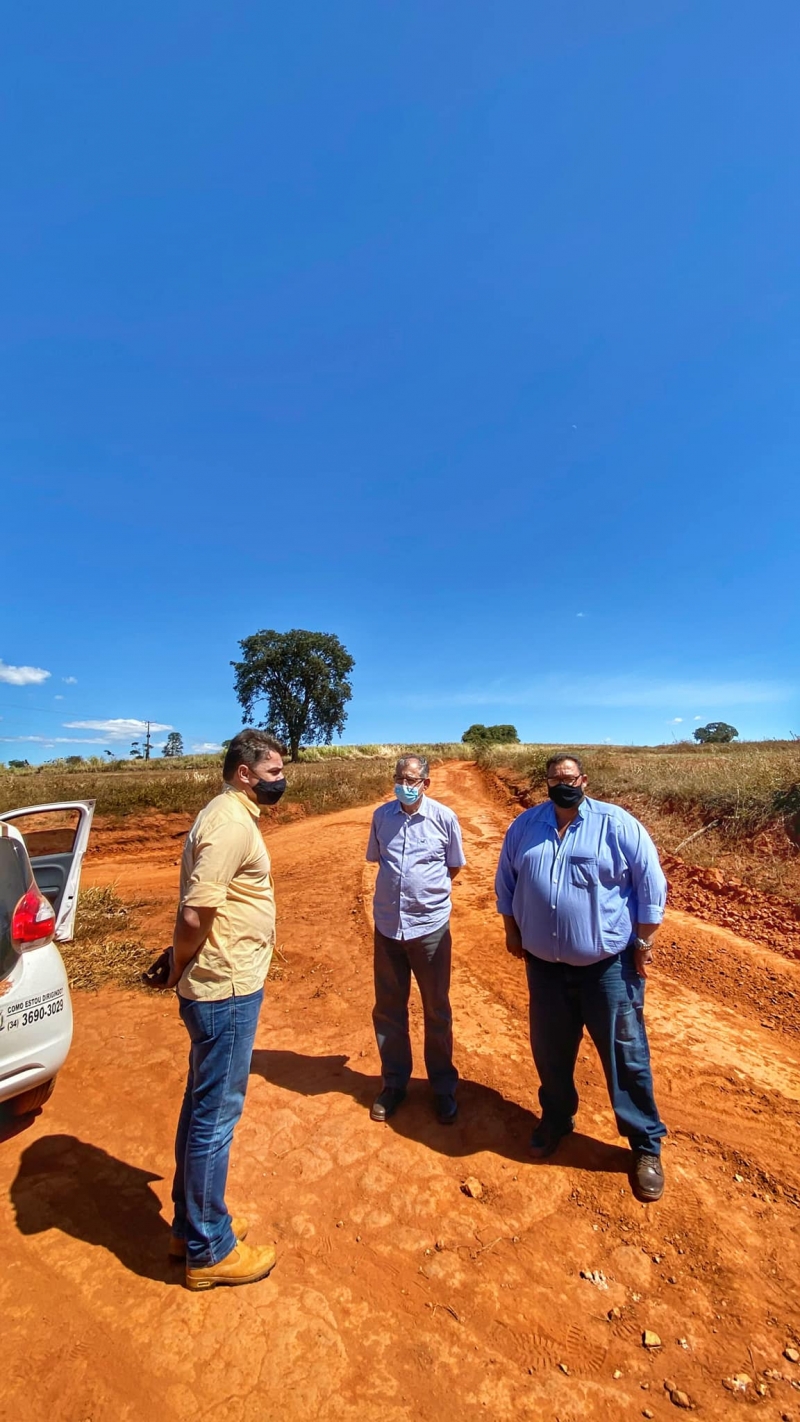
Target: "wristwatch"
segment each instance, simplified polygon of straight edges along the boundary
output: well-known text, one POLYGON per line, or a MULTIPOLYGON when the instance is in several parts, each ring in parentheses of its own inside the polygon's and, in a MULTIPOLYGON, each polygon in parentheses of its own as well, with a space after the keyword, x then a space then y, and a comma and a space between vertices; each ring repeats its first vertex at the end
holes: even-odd
POLYGON ((648 952, 652 951, 652 943, 640 937, 636 936, 632 939, 632 944, 635 948, 643 950, 648 952))

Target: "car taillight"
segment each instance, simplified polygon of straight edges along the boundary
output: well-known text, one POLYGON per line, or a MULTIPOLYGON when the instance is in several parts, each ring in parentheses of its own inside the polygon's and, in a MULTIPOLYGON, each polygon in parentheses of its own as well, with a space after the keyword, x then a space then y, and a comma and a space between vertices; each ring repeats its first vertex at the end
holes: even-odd
POLYGON ((17 905, 12 918, 11 933, 12 941, 16 944, 32 947, 47 943, 51 938, 55 928, 55 916, 52 906, 42 895, 36 884, 32 884, 17 905))

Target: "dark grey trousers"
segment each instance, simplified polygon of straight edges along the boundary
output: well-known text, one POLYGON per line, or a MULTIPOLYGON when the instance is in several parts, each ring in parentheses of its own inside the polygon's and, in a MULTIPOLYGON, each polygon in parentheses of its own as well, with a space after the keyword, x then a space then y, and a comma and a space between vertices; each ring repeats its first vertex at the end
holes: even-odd
POLYGON ((434 932, 411 940, 393 940, 375 930, 374 945, 375 1002, 373 1020, 381 1060, 384 1087, 405 1090, 412 1072, 412 1053, 409 1032, 408 1007, 412 972, 418 984, 424 1013, 424 1058, 428 1077, 435 1094, 451 1094, 455 1089, 459 1076, 453 1064, 452 1013, 449 998, 452 941, 448 923, 434 932))

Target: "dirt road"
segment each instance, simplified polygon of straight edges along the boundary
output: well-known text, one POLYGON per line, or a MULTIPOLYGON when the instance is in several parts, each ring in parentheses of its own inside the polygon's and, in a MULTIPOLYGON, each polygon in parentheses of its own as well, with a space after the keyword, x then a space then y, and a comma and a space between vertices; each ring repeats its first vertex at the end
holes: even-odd
MULTIPOLYGON (((660 1106, 671 1131, 665 1150, 668 1190, 659 1206, 635 1203, 593 1047, 579 1056, 580 1128, 555 1160, 535 1166, 525 1156, 537 1086, 526 1040, 524 969, 504 952, 493 903, 492 874, 509 811, 472 766, 449 764, 434 771, 433 792, 461 816, 469 864, 455 887, 453 1000, 462 1114, 454 1128, 436 1124, 422 1079, 388 1127, 368 1120, 379 1068, 371 1028, 370 874, 363 863, 369 808, 305 820, 269 836, 280 902, 278 973, 267 989, 245 1114, 234 1141, 228 1201, 251 1219, 253 1240, 277 1239, 280 1262, 268 1282, 193 1296, 165 1260, 172 1144, 187 1045, 171 999, 117 991, 75 996, 75 1046, 51 1103, 28 1128, 0 1144, 3 1374, 0 1417, 27 1422, 176 1422, 209 1416, 252 1422, 440 1422, 444 1419, 552 1422, 675 1416, 664 1379, 688 1394, 703 1417, 728 1417, 749 1403, 765 1418, 800 1418, 800 1367, 781 1357, 800 1324, 800 1168, 795 1157, 800 1106, 800 966, 680 913, 669 916, 648 990, 648 1014, 660 1106), (477 1201, 461 1192, 466 1175, 484 1184, 477 1201), (742 1392, 722 1387, 736 1373, 750 1376, 742 1392), (660 1335, 659 1350, 642 1347, 644 1328, 660 1335), (780 1373, 759 1399, 764 1368, 780 1373)), ((86 878, 149 897, 154 949, 169 931, 177 882, 177 845, 166 839, 91 862, 86 878)))

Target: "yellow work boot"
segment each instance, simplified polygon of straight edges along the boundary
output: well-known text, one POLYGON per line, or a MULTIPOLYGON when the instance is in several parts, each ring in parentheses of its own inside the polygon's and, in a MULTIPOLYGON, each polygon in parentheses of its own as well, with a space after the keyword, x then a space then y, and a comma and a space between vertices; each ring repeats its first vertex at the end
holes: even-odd
POLYGON ((187 1264, 186 1271, 186 1287, 193 1291, 205 1290, 221 1285, 233 1286, 253 1283, 266 1277, 276 1264, 276 1251, 274 1245, 255 1247, 238 1242, 228 1256, 216 1264, 203 1267, 193 1267, 187 1264))
MULTIPOLYGON (((186 1257, 186 1240, 171 1233, 168 1245, 168 1255, 171 1261, 180 1262, 184 1261, 186 1257)), ((242 1241, 246 1239, 249 1227, 248 1221, 243 1218, 232 1217, 231 1222, 234 1235, 237 1241, 242 1241)))

